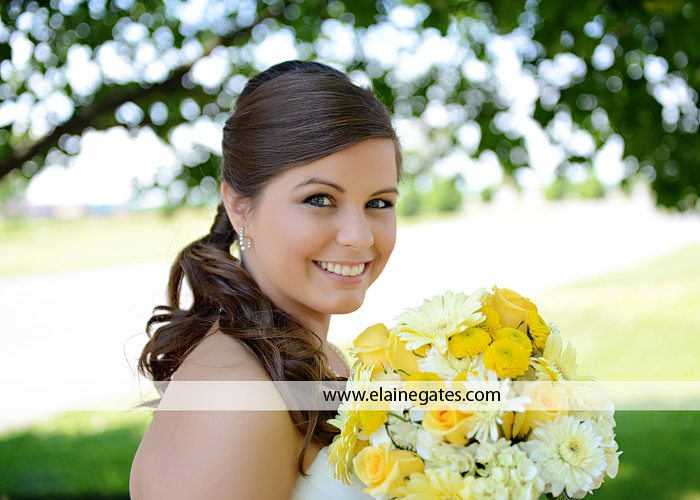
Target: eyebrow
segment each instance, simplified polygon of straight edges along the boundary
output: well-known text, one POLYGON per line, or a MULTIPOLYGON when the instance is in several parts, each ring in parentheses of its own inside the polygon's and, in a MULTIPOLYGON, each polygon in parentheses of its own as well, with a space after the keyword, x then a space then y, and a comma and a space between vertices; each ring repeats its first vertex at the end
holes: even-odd
MULTIPOLYGON (((346 191, 340 186, 334 183, 317 178, 311 178, 294 187, 294 189, 298 189, 298 188, 313 184, 320 184, 329 186, 341 193, 345 194, 346 191)), ((370 196, 377 196, 381 194, 389 193, 393 193, 398 194, 398 188, 386 188, 371 194, 370 196)))

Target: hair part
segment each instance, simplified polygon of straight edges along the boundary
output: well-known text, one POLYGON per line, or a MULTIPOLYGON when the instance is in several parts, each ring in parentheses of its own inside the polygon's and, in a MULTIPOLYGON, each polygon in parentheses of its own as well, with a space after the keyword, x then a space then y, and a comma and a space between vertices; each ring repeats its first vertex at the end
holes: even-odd
MULTIPOLYGON (((229 249, 238 237, 221 202, 209 234, 185 247, 178 255, 171 269, 167 291, 167 305, 156 307, 145 328, 149 338, 139 360, 139 371, 157 381, 169 380, 188 354, 217 322, 219 330, 243 343, 274 381, 326 380, 330 378, 320 339, 303 325, 269 300, 229 249), (180 306, 185 278, 192 292, 193 302, 186 310, 180 306)), ((373 138, 391 139, 394 144, 398 179, 401 172, 402 160, 400 144, 387 110, 371 90, 354 85, 347 75, 322 64, 308 61, 289 61, 272 67, 250 79, 240 95, 233 112, 226 121, 222 146, 223 155, 221 180, 254 207, 268 183, 280 174, 373 138)), ((328 445, 339 430, 327 423, 334 413, 314 411, 290 411, 293 422, 305 438, 297 467, 303 476, 303 459, 309 443, 328 445)))

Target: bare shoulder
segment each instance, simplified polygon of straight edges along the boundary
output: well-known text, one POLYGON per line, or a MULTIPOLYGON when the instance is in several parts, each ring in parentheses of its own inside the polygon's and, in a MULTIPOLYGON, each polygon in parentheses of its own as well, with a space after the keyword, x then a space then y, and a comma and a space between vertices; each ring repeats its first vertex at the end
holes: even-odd
POLYGON ((217 329, 212 329, 187 356, 173 376, 173 380, 269 380, 268 374, 259 364, 248 348, 239 341, 217 329))
MULTIPOLYGON (((301 437, 287 411, 157 411, 142 441, 133 463, 130 484, 131 498, 135 500, 184 499, 199 498, 216 499, 288 499, 298 474, 296 463, 301 447, 301 437)), ((173 380, 269 380, 268 376, 249 351, 238 341, 218 331, 213 331, 192 350, 174 376, 173 380)))

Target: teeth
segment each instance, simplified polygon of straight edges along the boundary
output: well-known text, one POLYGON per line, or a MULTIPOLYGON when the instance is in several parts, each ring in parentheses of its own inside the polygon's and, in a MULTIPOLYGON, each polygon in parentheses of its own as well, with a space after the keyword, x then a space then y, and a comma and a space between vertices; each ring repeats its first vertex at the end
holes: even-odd
POLYGON ((356 276, 360 274, 364 271, 365 265, 366 264, 362 264, 354 266, 343 266, 329 262, 318 262, 321 268, 328 271, 338 275, 347 276, 356 276))

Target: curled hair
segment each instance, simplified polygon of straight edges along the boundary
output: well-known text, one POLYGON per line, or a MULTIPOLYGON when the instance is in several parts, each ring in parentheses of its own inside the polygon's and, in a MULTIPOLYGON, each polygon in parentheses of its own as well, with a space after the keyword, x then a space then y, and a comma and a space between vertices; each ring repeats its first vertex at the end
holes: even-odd
MULTIPOLYGON (((185 247, 178 255, 171 269, 167 292, 167 305, 157 306, 147 325, 148 341, 139 360, 139 371, 157 381, 169 380, 188 354, 217 322, 219 330, 244 344, 274 381, 328 380, 326 359, 317 336, 268 299, 229 249, 238 237, 221 202, 209 234, 185 247), (187 308, 180 307, 185 278, 192 292, 192 304, 187 308)), ((398 139, 387 111, 371 90, 357 86, 343 73, 319 63, 289 60, 251 78, 238 98, 234 111, 226 121, 222 146, 223 156, 221 180, 254 206, 267 184, 277 176, 293 168, 305 165, 369 139, 386 138, 394 142, 398 176, 401 168, 401 153, 398 139)), ((334 415, 317 411, 290 411, 292 420, 305 439, 297 464, 303 476, 303 458, 309 443, 328 445, 338 430, 326 422, 334 415)))

